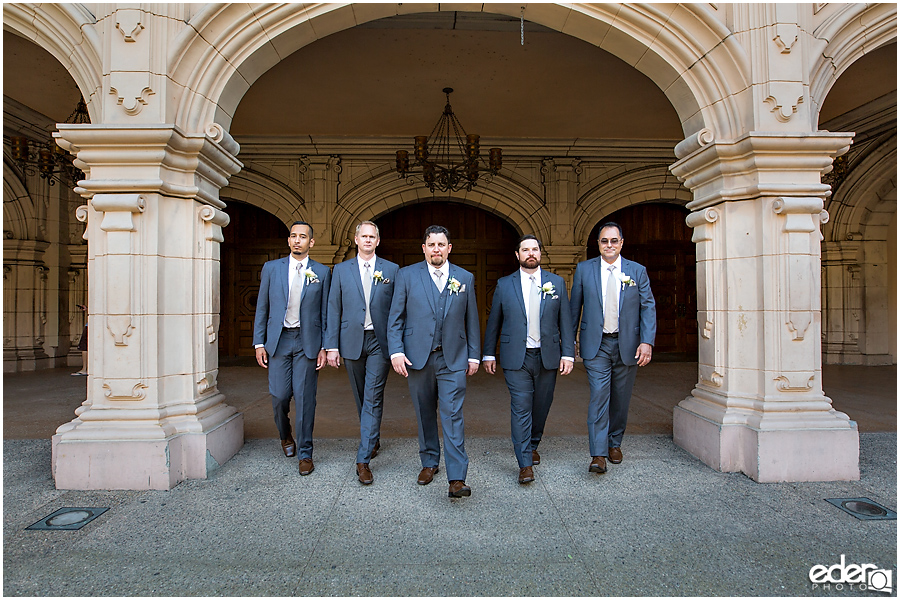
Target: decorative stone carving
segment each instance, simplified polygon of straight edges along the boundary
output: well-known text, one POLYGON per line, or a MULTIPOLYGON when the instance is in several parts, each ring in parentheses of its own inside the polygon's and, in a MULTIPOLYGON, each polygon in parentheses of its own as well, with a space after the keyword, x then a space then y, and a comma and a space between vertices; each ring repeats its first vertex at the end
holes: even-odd
POLYGON ((778 121, 784 123, 788 122, 797 111, 799 106, 803 101, 803 91, 802 84, 798 82, 768 82, 769 95, 763 101, 770 106, 770 110, 775 116, 778 121))
POLYGON ((217 387, 217 379, 218 369, 204 373, 206 374, 197 382, 199 394, 205 394, 211 391, 215 391, 217 387))
POLYGON ((776 385, 779 390, 785 392, 808 392, 812 390, 812 384, 816 374, 809 373, 790 373, 792 374, 782 375, 774 379, 778 382, 776 385))
MULTIPOLYGON (((145 207, 145 197, 139 194, 96 194, 92 200, 92 206, 96 211, 105 213, 99 227, 103 230, 108 232, 117 231, 136 231, 132 217, 133 214, 143 212, 145 207)), ((86 222, 86 210, 84 214, 86 222)))
POLYGON ((676 157, 680 159, 714 142, 715 137, 711 129, 707 128, 703 128, 680 142, 675 146, 674 151, 676 157))
POLYGON ((112 315, 106 317, 106 322, 107 328, 112 336, 116 346, 127 346, 127 339, 135 329, 132 325, 132 317, 129 315, 112 315))
POLYGON ((780 53, 785 54, 790 54, 793 46, 797 41, 799 29, 798 25, 793 23, 779 23, 775 25, 775 35, 773 40, 780 53))
POLYGON ((130 80, 132 78, 126 77, 131 73, 115 73, 110 76, 116 81, 116 85, 110 85, 110 94, 116 98, 116 104, 122 107, 126 114, 130 116, 137 116, 148 103, 150 97, 156 93, 150 86, 141 86, 130 80), (135 91, 140 87, 140 91, 135 91))
POLYGON ((142 382, 136 382, 125 380, 107 380, 102 386, 105 391, 104 394, 108 399, 115 401, 139 401, 144 399, 146 394, 143 390, 149 387, 142 382))
POLYGON ((134 9, 119 9, 116 13, 116 28, 123 36, 125 42, 130 43, 134 43, 136 38, 144 28, 144 26, 141 21, 142 15, 142 11, 134 9))

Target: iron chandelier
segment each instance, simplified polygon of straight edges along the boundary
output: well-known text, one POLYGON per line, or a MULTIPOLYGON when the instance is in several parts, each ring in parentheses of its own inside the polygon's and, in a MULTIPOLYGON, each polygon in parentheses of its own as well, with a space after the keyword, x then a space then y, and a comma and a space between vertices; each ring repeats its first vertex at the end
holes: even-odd
POLYGON ((502 150, 498 148, 490 148, 487 162, 480 156, 479 135, 466 133, 452 109, 448 97, 454 90, 448 86, 442 90, 448 99, 443 112, 430 136, 414 136, 414 163, 410 166, 409 151, 399 149, 396 153, 396 169, 401 178, 415 181, 420 179, 433 194, 436 189, 442 192, 454 192, 464 189, 470 192, 483 172, 487 175, 488 182, 502 168, 502 150))

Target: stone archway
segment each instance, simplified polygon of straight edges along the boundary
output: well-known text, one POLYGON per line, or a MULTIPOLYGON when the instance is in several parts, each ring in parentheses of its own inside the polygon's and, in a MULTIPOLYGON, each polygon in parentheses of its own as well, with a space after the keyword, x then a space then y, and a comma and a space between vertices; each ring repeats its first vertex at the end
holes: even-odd
POLYGON ((224 239, 221 248, 221 324, 219 332, 219 357, 254 356, 253 337, 253 324, 262 266, 267 261, 287 255, 288 228, 278 217, 256 206, 238 201, 229 200, 227 211, 231 219, 230 225, 222 230, 224 239))
POLYGON ((450 231, 452 248, 449 261, 474 273, 477 303, 479 311, 481 332, 484 331, 497 280, 518 268, 518 264, 513 253, 516 241, 520 235, 510 223, 485 210, 448 199, 437 199, 403 207, 388 213, 375 220, 381 232, 381 243, 378 250, 379 255, 398 264, 402 267, 424 260, 421 247, 424 230, 431 224, 441 224, 450 231))

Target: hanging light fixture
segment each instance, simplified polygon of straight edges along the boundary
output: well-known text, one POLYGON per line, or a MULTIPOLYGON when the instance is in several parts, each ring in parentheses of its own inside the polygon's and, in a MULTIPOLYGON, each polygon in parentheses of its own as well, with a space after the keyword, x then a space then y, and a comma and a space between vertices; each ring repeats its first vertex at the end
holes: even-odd
POLYGON ((486 173, 488 182, 502 168, 502 150, 498 148, 490 148, 487 162, 480 156, 479 135, 466 133, 450 106, 449 96, 454 90, 448 87, 443 89, 447 99, 445 108, 430 136, 415 136, 414 149, 414 161, 411 166, 408 150, 398 150, 396 154, 396 169, 401 178, 415 181, 419 178, 430 191, 452 192, 464 189, 470 191, 475 186, 482 173, 486 173))
MULTIPOLYGON (((64 172, 73 181, 78 181, 84 178, 84 173, 72 164, 73 157, 55 143, 41 142, 31 140, 24 136, 10 136, 10 142, 11 156, 16 165, 29 176, 38 174, 52 186, 61 180, 61 176, 64 172)), ((79 101, 74 111, 70 114, 64 123, 77 124, 90 124, 90 118, 83 96, 79 101)))

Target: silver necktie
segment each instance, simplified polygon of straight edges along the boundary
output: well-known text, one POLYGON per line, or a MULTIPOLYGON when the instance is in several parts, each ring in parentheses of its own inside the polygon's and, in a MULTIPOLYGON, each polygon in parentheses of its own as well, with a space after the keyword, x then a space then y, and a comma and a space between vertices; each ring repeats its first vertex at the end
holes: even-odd
POLYGON ((365 321, 364 328, 368 329, 372 327, 372 322, 370 308, 370 300, 373 280, 369 262, 364 262, 365 273, 363 277, 363 286, 365 302, 365 321))
POLYGON ((606 296, 604 300, 604 331, 609 333, 618 332, 618 293, 619 283, 618 279, 615 275, 615 265, 609 266, 609 274, 606 289, 606 296))
POLYGON ((535 275, 531 275, 530 278, 531 285, 529 289, 528 301, 527 334, 529 341, 537 345, 540 341, 540 326, 539 322, 540 314, 540 289, 537 283, 535 275))
POLYGON ((302 269, 302 265, 298 264, 292 279, 290 287, 289 298, 285 318, 285 324, 289 327, 295 327, 299 326, 299 315, 303 282, 302 269))

